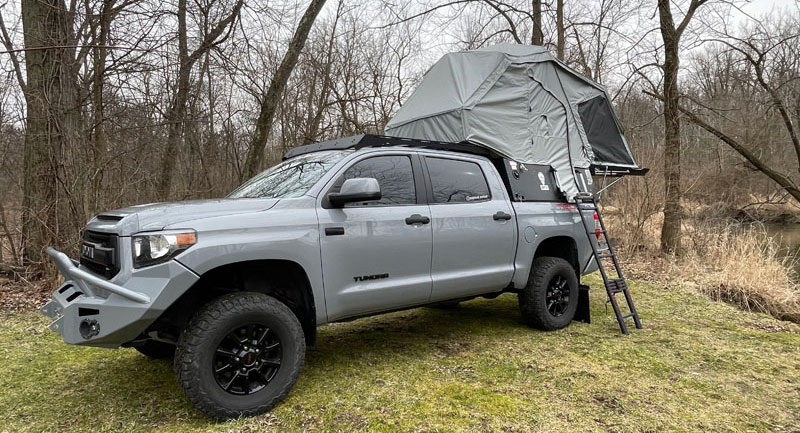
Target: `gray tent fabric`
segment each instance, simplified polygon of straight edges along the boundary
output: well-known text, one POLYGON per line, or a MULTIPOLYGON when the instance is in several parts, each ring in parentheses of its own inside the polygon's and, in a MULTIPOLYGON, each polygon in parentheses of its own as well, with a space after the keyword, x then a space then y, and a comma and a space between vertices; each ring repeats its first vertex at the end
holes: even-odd
POLYGON ((575 179, 575 169, 585 169, 593 165, 638 168, 603 87, 573 71, 540 46, 509 44, 501 44, 476 50, 451 53, 444 56, 427 71, 422 81, 398 112, 390 120, 384 129, 387 135, 412 138, 456 142, 464 141, 490 148, 508 158, 527 164, 543 164, 552 166, 561 188, 570 199, 580 191, 575 179))

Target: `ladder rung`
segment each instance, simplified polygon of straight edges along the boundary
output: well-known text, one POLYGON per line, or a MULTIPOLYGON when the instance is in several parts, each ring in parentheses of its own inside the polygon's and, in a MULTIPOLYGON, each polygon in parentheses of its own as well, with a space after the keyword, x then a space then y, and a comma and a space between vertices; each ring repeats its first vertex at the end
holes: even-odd
POLYGON ((615 256, 612 254, 597 254, 597 258, 602 259, 607 258, 611 258, 615 256))
POLYGON ((629 314, 622 315, 621 318, 622 319, 624 320, 625 319, 636 316, 636 314, 634 313, 627 313, 629 314))
POLYGON ((610 292, 614 293, 618 293, 627 290, 627 285, 624 279, 618 279, 609 279, 606 284, 606 289, 610 292))

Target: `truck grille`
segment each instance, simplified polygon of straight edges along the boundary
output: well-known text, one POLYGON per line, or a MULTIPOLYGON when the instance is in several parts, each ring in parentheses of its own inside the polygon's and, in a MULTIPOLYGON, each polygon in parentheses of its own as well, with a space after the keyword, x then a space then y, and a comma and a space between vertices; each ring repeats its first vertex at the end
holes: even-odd
POLYGON ((84 230, 83 234, 83 238, 80 250, 80 264, 92 272, 109 279, 116 275, 119 271, 118 236, 114 234, 84 230))

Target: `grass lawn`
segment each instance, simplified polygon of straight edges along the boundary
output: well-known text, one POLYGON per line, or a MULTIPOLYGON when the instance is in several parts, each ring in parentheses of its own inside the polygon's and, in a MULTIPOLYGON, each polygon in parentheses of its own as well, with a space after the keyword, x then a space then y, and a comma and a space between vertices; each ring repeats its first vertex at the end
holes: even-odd
MULTIPOLYGON (((0 313, 0 353, 5 367, 0 377, 0 432, 87 431, 247 432, 290 431, 551 432, 560 431, 800 431, 800 327, 765 315, 749 313, 697 296, 633 282, 632 288, 645 328, 627 337, 620 335, 612 313, 605 311, 603 290, 592 290, 593 324, 576 323, 558 332, 544 333, 521 326, 515 295, 504 295, 497 299, 469 301, 454 311, 419 309, 320 328, 319 348, 308 351, 305 367, 288 399, 267 415, 223 423, 210 422, 188 404, 178 387, 169 362, 151 361, 131 349, 109 350, 68 346, 46 328, 46 318, 36 313, 0 313)), ((594 288, 601 287, 596 277, 588 279, 594 288)))

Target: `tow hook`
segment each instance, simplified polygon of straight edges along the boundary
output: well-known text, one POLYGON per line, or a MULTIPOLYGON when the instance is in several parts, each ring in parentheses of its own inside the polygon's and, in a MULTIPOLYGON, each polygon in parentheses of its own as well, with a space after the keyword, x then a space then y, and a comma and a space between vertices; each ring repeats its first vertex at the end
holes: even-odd
POLYGON ((80 334, 84 339, 88 339, 93 337, 99 334, 99 323, 95 320, 88 319, 84 319, 79 326, 79 330, 80 334))

